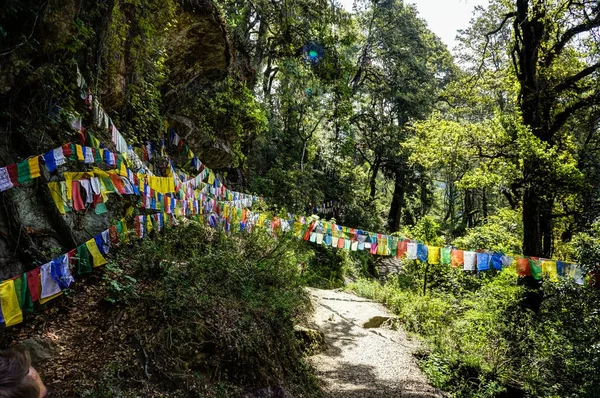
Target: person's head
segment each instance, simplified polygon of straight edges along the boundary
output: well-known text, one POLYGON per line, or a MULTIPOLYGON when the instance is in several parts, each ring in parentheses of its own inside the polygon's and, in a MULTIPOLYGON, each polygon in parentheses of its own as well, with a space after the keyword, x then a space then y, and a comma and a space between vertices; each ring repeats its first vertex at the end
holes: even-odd
POLYGON ((0 398, 41 398, 47 396, 47 391, 38 373, 31 365, 29 356, 27 354, 12 350, 0 351, 0 398))

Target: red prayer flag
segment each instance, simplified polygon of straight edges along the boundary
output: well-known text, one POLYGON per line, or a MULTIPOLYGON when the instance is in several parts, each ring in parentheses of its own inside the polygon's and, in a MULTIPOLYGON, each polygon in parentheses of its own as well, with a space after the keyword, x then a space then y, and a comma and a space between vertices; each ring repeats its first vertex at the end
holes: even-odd
POLYGON ((405 257, 407 249, 407 243, 409 243, 405 240, 400 241, 400 239, 397 243, 397 247, 396 258, 400 258, 405 257))
POLYGON ((29 290, 31 295, 32 301, 36 302, 39 298, 40 290, 40 267, 38 267, 28 272, 27 273, 27 282, 29 290))
POLYGON ((521 257, 517 259, 517 271, 519 276, 530 276, 531 274, 529 259, 525 257, 521 257))
POLYGON ((457 268, 463 267, 464 263, 464 251, 462 250, 453 249, 451 253, 451 255, 452 267, 457 268))
POLYGON ((72 196, 73 204, 74 208, 76 211, 85 210, 85 205, 82 198, 80 189, 80 185, 78 181, 72 181, 72 196))
POLYGON ((6 167, 6 168, 13 186, 17 186, 19 185, 18 180, 18 173, 17 164, 12 164, 7 166, 6 167))

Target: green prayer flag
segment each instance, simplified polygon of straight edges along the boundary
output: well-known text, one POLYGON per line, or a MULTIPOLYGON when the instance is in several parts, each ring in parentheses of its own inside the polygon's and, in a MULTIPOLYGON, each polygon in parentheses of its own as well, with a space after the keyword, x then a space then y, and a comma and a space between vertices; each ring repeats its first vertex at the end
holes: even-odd
POLYGON ((26 183, 32 180, 28 159, 17 164, 18 178, 18 182, 21 184, 26 183))
POLYGON ((105 203, 97 203, 94 210, 95 212, 95 214, 100 215, 107 213, 108 211, 107 207, 105 203))
POLYGON ((94 137, 89 131, 87 131, 86 143, 87 146, 95 148, 99 148, 100 144, 99 140, 94 137))
POLYGON ((20 278, 21 282, 21 292, 20 303, 22 310, 27 311, 33 314, 34 310, 33 303, 31 295, 29 292, 27 280, 27 273, 23 273, 22 277, 20 278))
POLYGON ((102 150, 98 148, 94 150, 95 162, 99 164, 101 164, 103 163, 102 150))
POLYGON ((78 264, 78 274, 88 273, 92 272, 92 264, 90 258, 88 249, 86 245, 82 244, 77 248, 78 264))
POLYGON ((75 142, 70 144, 71 150, 71 154, 69 157, 70 160, 72 161, 76 161, 77 159, 77 150, 75 142))
POLYGON ((101 177, 102 182, 106 188, 109 193, 116 193, 118 192, 114 185, 112 181, 109 177, 101 177))
POLYGON ((542 272, 541 261, 537 260, 529 259, 530 269, 531 275, 534 279, 539 280, 543 279, 542 278, 542 272))
POLYGON ((389 245, 391 253, 390 254, 391 256, 396 257, 397 253, 397 243, 398 239, 394 237, 395 238, 390 238, 389 245))
POLYGON ((122 221, 118 221, 116 225, 117 232, 119 236, 120 239, 123 232, 123 225, 122 221))
POLYGON ((23 308, 24 303, 27 285, 23 283, 22 277, 20 277, 14 280, 14 282, 15 290, 19 304, 19 308, 23 308), (23 288, 25 288, 25 292, 24 293, 23 288))
POLYGON ((446 247, 442 247, 441 250, 441 264, 446 265, 450 265, 451 263, 451 248, 446 247))

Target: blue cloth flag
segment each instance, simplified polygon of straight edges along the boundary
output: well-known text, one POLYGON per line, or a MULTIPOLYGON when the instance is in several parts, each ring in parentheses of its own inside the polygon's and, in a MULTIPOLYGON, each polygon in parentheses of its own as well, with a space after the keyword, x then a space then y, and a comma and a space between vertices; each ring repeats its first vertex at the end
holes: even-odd
POLYGON ((486 253, 477 253, 477 267, 478 271, 486 271, 490 269, 490 262, 491 258, 490 254, 486 253))
POLYGON ((426 245, 422 244, 419 243, 417 249, 417 258, 422 262, 427 262, 428 258, 428 248, 426 245))
POLYGON ((502 270, 503 266, 502 257, 503 259, 503 254, 499 253, 494 253, 491 259, 493 268, 498 271, 502 270))
POLYGON ((48 153, 43 154, 43 158, 47 168, 48 168, 49 172, 51 172, 55 171, 57 167, 56 162, 53 151, 46 152, 48 153))

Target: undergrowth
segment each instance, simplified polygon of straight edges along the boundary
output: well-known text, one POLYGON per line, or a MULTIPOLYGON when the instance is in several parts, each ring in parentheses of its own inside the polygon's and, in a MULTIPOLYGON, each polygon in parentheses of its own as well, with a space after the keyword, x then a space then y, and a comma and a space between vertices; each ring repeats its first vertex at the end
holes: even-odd
POLYGON ((598 354, 600 343, 600 318, 597 310, 600 304, 600 296, 597 290, 588 286, 578 286, 568 281, 557 283, 544 281, 541 293, 543 300, 540 310, 536 313, 526 308, 522 301, 527 290, 518 284, 516 272, 510 268, 494 277, 484 274, 477 276, 447 267, 443 270, 430 270, 427 293, 423 294, 423 266, 411 262, 406 264, 404 273, 389 278, 384 283, 371 279, 360 279, 348 287, 361 296, 382 302, 396 314, 407 331, 412 332, 423 340, 423 348, 417 353, 422 369, 434 385, 456 397, 597 397, 600 378, 600 361, 598 354))
POLYGON ((118 259, 107 271, 106 282, 110 294, 108 301, 126 310, 131 321, 132 343, 145 366, 123 370, 124 364, 114 364, 106 370, 105 376, 88 397, 128 396, 128 385, 115 375, 127 374, 129 379, 149 379, 170 396, 219 397, 241 396, 243 392, 270 387, 282 389, 296 397, 311 397, 320 395, 309 366, 305 363, 293 326, 302 321, 310 309, 310 301, 302 285, 299 264, 304 261, 304 251, 297 240, 286 237, 274 238, 258 231, 250 235, 230 236, 190 222, 120 252, 118 259))

